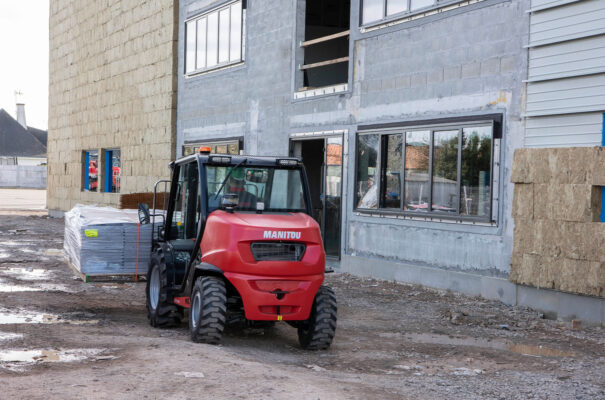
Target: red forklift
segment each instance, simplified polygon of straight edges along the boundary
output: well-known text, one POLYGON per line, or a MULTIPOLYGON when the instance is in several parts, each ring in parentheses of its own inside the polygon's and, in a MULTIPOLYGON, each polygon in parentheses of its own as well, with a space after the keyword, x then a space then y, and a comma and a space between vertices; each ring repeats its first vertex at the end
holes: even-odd
POLYGON ((188 308, 190 333, 192 341, 219 344, 226 324, 237 321, 254 326, 266 326, 282 320, 297 329, 301 348, 313 350, 327 349, 332 342, 336 330, 337 306, 333 289, 323 285, 325 271, 325 253, 319 226, 313 218, 307 178, 301 159, 290 158, 210 154, 210 148, 200 148, 200 153, 184 157, 171 163, 172 180, 156 182, 152 211, 147 204, 139 204, 140 223, 154 223, 151 258, 147 277, 146 302, 149 323, 155 327, 178 326, 188 308), (163 182, 170 190, 162 211, 155 211, 158 186, 163 182))

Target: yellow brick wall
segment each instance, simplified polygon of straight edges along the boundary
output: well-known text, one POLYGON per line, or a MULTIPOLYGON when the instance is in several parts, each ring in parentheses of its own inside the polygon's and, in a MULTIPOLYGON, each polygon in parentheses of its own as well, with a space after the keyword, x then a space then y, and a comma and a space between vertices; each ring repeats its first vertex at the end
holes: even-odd
POLYGON ((514 184, 513 216, 515 225, 510 280, 516 283, 588 295, 605 297, 605 223, 600 223, 601 201, 601 187, 605 185, 605 151, 603 147, 543 149, 520 149, 515 152, 511 179, 514 184))
POLYGON ((83 192, 83 150, 98 150, 100 160, 102 149, 120 148, 121 152, 121 193, 151 192, 155 181, 169 176, 168 164, 175 156, 176 78, 176 53, 178 2, 173 0, 136 1, 129 0, 96 1, 90 0, 50 0, 50 60, 47 209, 68 211, 77 202, 118 205, 119 194, 102 193, 102 176, 99 180, 100 192, 83 192))

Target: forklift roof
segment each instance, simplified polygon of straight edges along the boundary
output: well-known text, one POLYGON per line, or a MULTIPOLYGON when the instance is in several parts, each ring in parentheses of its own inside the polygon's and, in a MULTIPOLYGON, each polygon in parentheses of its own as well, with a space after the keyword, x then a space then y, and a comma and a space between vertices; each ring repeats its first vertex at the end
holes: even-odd
POLYGON ((242 165, 265 166, 273 166, 278 165, 284 167, 296 167, 303 164, 302 163, 301 159, 297 157, 261 156, 233 155, 219 154, 192 154, 194 155, 185 156, 170 163, 171 168, 176 164, 185 164, 197 159, 203 164, 232 165, 237 165, 241 163, 242 165))

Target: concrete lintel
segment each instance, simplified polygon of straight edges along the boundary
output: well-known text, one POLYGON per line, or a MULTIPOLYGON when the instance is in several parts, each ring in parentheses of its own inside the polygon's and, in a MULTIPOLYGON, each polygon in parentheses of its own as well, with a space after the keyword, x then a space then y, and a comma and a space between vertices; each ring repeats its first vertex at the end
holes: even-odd
POLYGON ((450 271, 432 267, 422 266, 376 258, 347 255, 343 255, 339 270, 361 276, 383 279, 415 284, 437 289, 450 290, 468 295, 479 296, 493 300, 497 300, 509 305, 516 305, 529 307, 563 320, 580 319, 589 324, 605 325, 605 299, 519 285, 512 283, 506 279, 456 271, 450 271))

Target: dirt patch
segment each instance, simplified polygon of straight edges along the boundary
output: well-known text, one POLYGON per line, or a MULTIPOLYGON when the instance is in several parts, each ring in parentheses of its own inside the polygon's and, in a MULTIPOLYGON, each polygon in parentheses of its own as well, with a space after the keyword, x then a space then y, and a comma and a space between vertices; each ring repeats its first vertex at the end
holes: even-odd
POLYGON ((327 281, 335 290, 339 305, 337 336, 330 351, 310 352, 300 350, 295 330, 283 322, 270 329, 227 328, 222 346, 193 344, 190 340, 186 321, 175 329, 153 329, 147 323, 145 307, 145 282, 83 283, 61 260, 63 220, 34 216, 0 216, 0 260, 0 282, 18 290, 0 292, 0 316, 9 320, 0 324, 0 381, 5 398, 139 398, 342 399, 464 399, 475 398, 498 399, 605 399, 605 329, 591 327, 573 331, 567 323, 548 320, 531 309, 507 306, 497 302, 384 281, 361 279, 345 274, 329 274, 327 281), (26 292, 22 287, 39 289, 26 292))

